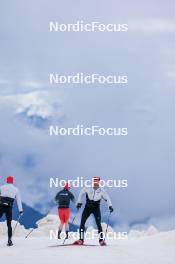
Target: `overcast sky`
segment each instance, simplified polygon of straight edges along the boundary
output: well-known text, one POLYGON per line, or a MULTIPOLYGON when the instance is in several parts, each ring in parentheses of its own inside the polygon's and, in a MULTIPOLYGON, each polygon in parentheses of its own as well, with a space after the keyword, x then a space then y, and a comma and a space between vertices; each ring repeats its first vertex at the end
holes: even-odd
POLYGON ((174 198, 175 188, 175 170, 174 166, 175 148, 174 136, 175 132, 174 116, 175 112, 175 92, 174 88, 175 80, 175 18, 174 14, 175 6, 174 1, 137 1, 67 1, 39 0, 23 1, 16 0, 1 2, 0 19, 0 119, 1 124, 0 135, 0 185, 8 174, 15 175, 17 185, 21 188, 23 200, 37 208, 39 203, 49 202, 56 190, 49 190, 49 177, 72 178, 79 176, 90 178, 96 174, 103 178, 128 179, 129 186, 126 190, 107 189, 112 198, 116 213, 113 217, 123 224, 142 221, 149 218, 161 228, 169 229, 175 227, 173 219, 175 212, 174 198), (64 74, 74 74, 78 72, 90 73, 113 74, 119 73, 128 75, 129 82, 126 87, 111 85, 73 85, 51 86, 48 82, 49 72, 56 72, 64 74), (47 129, 50 123, 67 127, 82 124, 86 126, 97 125, 105 127, 128 127, 129 133, 127 137, 73 137, 67 138, 49 137, 47 129), (104 23, 128 23, 130 30, 126 33, 49 33, 49 20, 56 20, 61 23, 75 23, 78 19, 86 22, 97 21, 104 23), (42 119, 31 120, 31 112, 42 119), (38 128, 38 121, 45 124, 38 128))

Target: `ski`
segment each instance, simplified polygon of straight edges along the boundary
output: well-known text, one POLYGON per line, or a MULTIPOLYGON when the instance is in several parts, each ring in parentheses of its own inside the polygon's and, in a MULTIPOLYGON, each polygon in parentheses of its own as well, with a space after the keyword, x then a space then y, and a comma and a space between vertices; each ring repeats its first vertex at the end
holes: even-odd
POLYGON ((78 245, 72 244, 71 244, 61 244, 57 245, 52 245, 47 247, 53 247, 66 246, 76 246, 74 247, 79 246, 82 247, 80 246, 85 247, 98 246, 102 246, 101 245, 89 244, 78 245))

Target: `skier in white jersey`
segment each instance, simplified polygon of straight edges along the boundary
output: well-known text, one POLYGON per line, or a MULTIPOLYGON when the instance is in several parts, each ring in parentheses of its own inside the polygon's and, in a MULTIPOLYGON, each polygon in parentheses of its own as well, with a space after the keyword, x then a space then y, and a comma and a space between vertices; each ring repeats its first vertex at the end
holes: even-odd
POLYGON ((77 209, 81 208, 82 204, 82 198, 85 194, 86 196, 86 202, 85 207, 82 214, 80 228, 80 239, 74 242, 74 244, 78 245, 82 245, 84 243, 84 239, 85 225, 86 221, 91 214, 93 214, 98 228, 99 238, 99 242, 101 246, 106 245, 106 244, 103 238, 103 233, 101 223, 101 219, 100 202, 103 198, 108 204, 109 210, 112 214, 113 210, 113 209, 111 201, 107 193, 101 188, 100 187, 100 177, 93 177, 92 181, 93 183, 93 187, 83 188, 80 193, 77 203, 77 209))
POLYGON ((12 246, 13 245, 12 240, 12 228, 11 224, 12 220, 12 212, 14 200, 16 199, 19 212, 22 216, 23 212, 23 211, 20 193, 18 189, 13 184, 14 180, 13 176, 8 176, 6 181, 7 183, 7 184, 0 186, 0 219, 4 213, 7 221, 8 233, 8 246, 12 246))

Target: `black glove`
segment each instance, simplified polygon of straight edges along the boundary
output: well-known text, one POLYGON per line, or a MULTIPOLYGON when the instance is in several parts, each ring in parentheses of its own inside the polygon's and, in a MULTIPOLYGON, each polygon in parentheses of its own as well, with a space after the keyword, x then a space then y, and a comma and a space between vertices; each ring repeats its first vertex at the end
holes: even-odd
POLYGON ((79 209, 81 208, 82 204, 83 203, 77 203, 77 204, 76 208, 79 209))
POLYGON ((114 210, 112 206, 109 206, 109 210, 111 214, 114 210))
POLYGON ((21 216, 23 215, 23 211, 21 211, 19 212, 21 216))

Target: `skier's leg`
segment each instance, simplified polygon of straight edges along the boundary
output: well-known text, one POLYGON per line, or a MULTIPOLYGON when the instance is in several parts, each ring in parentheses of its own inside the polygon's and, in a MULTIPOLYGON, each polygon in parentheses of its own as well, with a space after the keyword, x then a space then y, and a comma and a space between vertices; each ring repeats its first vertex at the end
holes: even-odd
POLYGON ((0 220, 3 215, 3 212, 1 208, 0 209, 0 220))
POLYGON ((70 210, 70 208, 66 208, 65 211, 65 225, 66 239, 68 239, 69 225, 70 210))
POLYGON ((64 209, 63 208, 59 208, 58 211, 58 213, 60 221, 59 229, 61 232, 64 224, 64 209))
POLYGON ((60 208, 58 210, 59 220, 60 218, 60 224, 58 230, 58 239, 60 239, 60 236, 63 228, 64 222, 64 215, 63 210, 64 209, 60 208))
POLYGON ((69 231, 69 224, 67 224, 69 223, 65 224, 65 230, 68 231, 69 231))
POLYGON ((12 228, 11 224, 12 220, 12 207, 7 207, 5 211, 6 218, 7 222, 8 234, 8 241, 11 241, 12 235, 12 228))
POLYGON ((100 207, 98 207, 94 209, 93 212, 95 219, 98 230, 99 236, 99 240, 103 240, 103 233, 101 223, 101 216, 100 207))
POLYGON ((84 238, 85 226, 86 221, 92 212, 91 211, 89 208, 90 207, 85 206, 85 207, 82 214, 81 222, 80 227, 80 232, 79 230, 80 234, 80 240, 82 240, 83 242, 84 238))
POLYGON ((11 240, 12 236, 12 231, 11 220, 7 220, 8 234, 8 240, 11 240))
POLYGON ((69 223, 65 224, 65 229, 66 235, 66 239, 68 239, 69 233, 69 224, 67 224, 69 223))
POLYGON ((64 218, 65 222, 65 230, 68 231, 69 229, 69 223, 68 225, 70 214, 70 208, 65 208, 65 220, 64 218))
POLYGON ((4 210, 4 206, 2 205, 0 205, 0 220, 1 218, 5 212, 4 210))
POLYGON ((60 223, 59 228, 60 231, 62 231, 63 227, 63 225, 64 224, 60 223))

